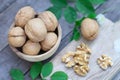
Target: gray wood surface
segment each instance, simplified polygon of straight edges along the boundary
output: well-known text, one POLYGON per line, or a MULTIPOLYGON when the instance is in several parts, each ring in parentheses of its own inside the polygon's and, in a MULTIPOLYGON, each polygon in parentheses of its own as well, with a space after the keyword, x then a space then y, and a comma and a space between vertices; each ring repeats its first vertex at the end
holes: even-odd
MULTIPOLYGON (((0 0, 0 58, 1 56, 0 61, 0 72, 2 72, 2 75, 0 75, 0 80, 9 80, 10 78, 8 73, 11 68, 14 67, 19 68, 25 73, 25 77, 26 79, 24 80, 30 80, 29 77, 28 72, 29 74, 29 69, 31 65, 31 63, 24 61, 19 58, 15 55, 14 54, 10 49, 7 42, 7 36, 8 30, 10 26, 14 19, 14 17, 17 11, 22 7, 28 5, 32 6, 37 12, 43 11, 48 8, 48 7, 52 5, 50 4, 49 0, 0 0), (7 63, 7 65, 5 65, 3 64, 7 63)), ((119 6, 120 2, 119 0, 116 0, 114 3, 114 0, 107 0, 107 2, 102 5, 97 7, 97 12, 99 12, 99 13, 106 9, 110 9, 109 8, 111 9, 109 10, 105 13, 105 17, 106 16, 115 22, 115 21, 119 20, 120 16, 119 13, 120 15, 120 9, 119 11, 120 4, 119 6), (115 8, 113 9, 110 8, 115 8), (114 13, 114 17, 113 15, 114 13)), ((70 38, 72 34, 73 24, 69 24, 66 22, 65 21, 63 17, 59 21, 61 25, 63 30, 63 35, 61 44, 57 52, 56 53, 57 53, 62 49, 70 42, 70 38)), ((55 56, 57 54, 53 55, 55 56)), ((118 75, 116 76, 119 76, 120 74, 118 75)), ((117 80, 119 79, 114 79, 117 80)))
POLYGON ((120 18, 120 9, 119 11, 120 7, 120 0, 107 0, 107 2, 106 2, 102 5, 97 8, 96 12, 99 13, 105 12, 104 15, 108 18, 114 22, 118 21, 120 18))
POLYGON ((0 80, 10 80, 9 71, 11 68, 17 68, 18 70, 18 68, 24 72, 24 73, 27 72, 28 69, 31 64, 26 61, 23 60, 17 57, 16 56, 10 48, 11 47, 7 46, 1 51, 0 52, 0 58, 1 56, 0 61, 0 74, 1 72, 0 76, 0 80))
POLYGON ((88 41, 83 38, 82 38, 78 41, 73 41, 64 48, 56 57, 52 59, 52 61, 54 65, 54 71, 59 70, 65 71, 69 76, 69 79, 72 80, 70 79, 77 80, 104 80, 102 79, 107 80, 109 80, 111 77, 111 75, 107 75, 109 71, 111 73, 114 74, 114 72, 116 68, 116 67, 120 68, 120 67, 117 66, 119 65, 115 65, 117 62, 117 64, 119 63, 115 60, 118 59, 118 60, 119 61, 120 61, 119 57, 120 57, 119 53, 115 53, 114 50, 113 45, 114 41, 120 37, 120 31, 119 32, 120 25, 119 27, 120 23, 119 21, 119 24, 118 24, 113 25, 115 24, 109 20, 105 18, 103 18, 104 24, 103 22, 100 26, 98 37, 93 41, 88 41), (61 62, 61 57, 69 51, 74 51, 77 45, 78 46, 81 42, 85 42, 90 48, 92 52, 92 53, 90 57, 89 63, 90 63, 89 65, 90 69, 89 73, 85 76, 87 77, 82 77, 75 74, 73 70, 66 68, 64 63, 61 62), (101 54, 105 54, 113 58, 112 59, 113 63, 113 67, 108 69, 109 70, 104 71, 100 69, 96 62, 96 60, 101 54), (106 77, 103 75, 106 75, 108 76, 107 79, 103 79, 106 77), (107 34, 109 35, 104 35, 107 34), (109 41, 107 40, 110 39, 109 41), (104 46, 102 45, 105 44, 104 46), (118 32, 119 34, 117 34, 118 32))
POLYGON ((13 3, 17 0, 0 0, 0 13, 1 13, 6 9, 13 3))

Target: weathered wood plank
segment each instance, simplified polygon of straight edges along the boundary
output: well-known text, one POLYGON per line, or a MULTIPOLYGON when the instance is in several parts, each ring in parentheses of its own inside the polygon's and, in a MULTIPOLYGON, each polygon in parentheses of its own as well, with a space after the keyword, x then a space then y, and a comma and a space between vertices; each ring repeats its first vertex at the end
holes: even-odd
MULTIPOLYGON (((29 0, 18 0, 18 1, 14 3, 7 9, 2 13, 0 15, 0 25, 3 26, 2 28, 1 26, 0 28, 0 34, 6 34, 5 35, 6 36, 0 35, 0 38, 1 36, 0 41, 5 41, 0 43, 0 49, 2 44, 2 49, 4 45, 5 47, 6 45, 7 39, 6 35, 7 35, 7 32, 5 32, 9 30, 8 29, 13 20, 16 13, 18 9, 22 7, 22 6, 29 5, 30 5, 35 8, 37 12, 42 11, 48 8, 51 4, 50 5, 49 0, 41 1, 43 0, 36 0, 38 1, 34 0, 35 1, 31 0, 33 1, 29 0), (5 27, 5 30, 2 30, 1 29, 3 29, 3 27, 5 27), (5 24, 7 25, 4 25, 5 24)), ((61 27, 62 25, 63 33, 63 38, 64 38, 62 43, 59 48, 60 48, 60 50, 66 46, 64 45, 67 45, 69 42, 69 40, 71 36, 69 36, 73 33, 71 32, 73 28, 73 27, 70 23, 68 26, 68 22, 67 24, 62 16, 62 19, 60 21, 61 27), (69 33, 70 33, 70 35, 66 35, 69 33), (68 31, 69 32, 66 31, 67 29, 68 31), (65 44, 63 44, 64 43, 65 41, 65 44)), ((29 67, 25 68, 28 70, 29 67)), ((115 16, 114 16, 114 17, 118 18, 115 16)), ((11 65, 10 62, 9 65, 11 65)), ((25 67, 25 66, 26 65, 22 66, 25 67)), ((25 79, 28 80, 28 79, 29 78, 25 79)), ((17 64, 16 62, 15 64, 17 64)), ((5 80, 7 80, 6 78, 5 80)))
POLYGON ((112 80, 120 80, 120 72, 118 72, 113 78, 112 80))
POLYGON ((6 9, 13 3, 17 0, 0 0, 0 13, 1 13, 6 9))
POLYGON ((25 73, 28 69, 28 68, 31 64, 28 62, 23 60, 16 56, 14 52, 11 50, 9 46, 6 47, 6 48, 1 51, 0 52, 0 58, 1 56, 0 61, 0 74, 1 72, 0 76, 0 80, 10 80, 9 71, 11 68, 17 68, 18 70, 18 68, 24 72, 25 73))
POLYGON ((115 52, 114 47, 113 49, 114 45, 113 45, 115 40, 119 38, 120 37, 119 33, 120 35, 119 29, 120 29, 119 25, 120 25, 120 21, 119 24, 116 24, 113 26, 113 23, 110 21, 106 19, 103 19, 104 23, 101 24, 103 25, 101 25, 98 37, 94 40, 92 41, 88 41, 82 38, 81 37, 80 41, 73 41, 64 48, 53 60, 52 58, 52 61, 54 65, 54 71, 59 70, 65 71, 69 76, 69 79, 80 80, 80 79, 83 80, 110 80, 112 75, 114 75, 115 72, 113 71, 116 70, 117 72, 116 67, 120 68, 120 67, 117 67, 120 65, 119 62, 117 62, 120 61, 120 57, 119 53, 115 52), (92 52, 90 60, 89 59, 90 63, 89 65, 90 67, 90 72, 84 77, 79 76, 75 74, 73 70, 66 68, 64 63, 61 62, 61 58, 66 52, 70 51, 74 51, 77 45, 78 46, 80 42, 84 42, 91 48, 92 52), (112 65, 114 66, 105 71, 101 70, 97 64, 96 61, 99 56, 101 56, 101 54, 105 54, 110 56, 111 58, 112 56, 112 60, 114 64, 112 65), (108 35, 103 35, 106 34, 108 35), (109 39, 111 40, 108 40, 109 39), (118 61, 117 60, 118 58, 118 61), (107 76, 104 76, 105 75, 107 76))
POLYGON ((109 0, 107 1, 102 5, 98 8, 96 12, 98 13, 105 12, 104 15, 108 18, 114 22, 118 21, 120 18, 120 9, 119 11, 120 5, 120 0, 109 0))
MULTIPOLYGON (((71 33, 72 29, 68 34, 69 35, 67 35, 63 38, 63 42, 60 43, 62 43, 59 48, 60 48, 60 50, 64 48, 69 42, 69 40, 72 34, 72 31, 71 33), (65 44, 64 45, 64 43, 65 43, 65 44)), ((102 5, 98 8, 97 6, 97 14, 99 10, 100 13, 103 11, 98 9, 102 7, 102 5)), ((110 1, 114 1, 112 0, 107 0, 107 2, 103 4, 106 5, 106 7, 109 2, 110 1)), ((116 22, 119 18, 115 15, 114 16, 116 22)), ((29 79, 29 75, 27 73, 25 77, 27 79, 29 79)), ((55 54, 56 56, 59 51, 55 54)), ((112 3, 110 4, 114 4, 116 3, 112 3)), ((116 6, 115 4, 114 6, 116 6)), ((117 6, 119 6, 118 4, 117 6)), ((107 12, 109 13, 109 11, 107 12)), ((107 16, 107 13, 106 14, 107 16)), ((109 16, 110 16, 111 15, 109 15, 109 16)))

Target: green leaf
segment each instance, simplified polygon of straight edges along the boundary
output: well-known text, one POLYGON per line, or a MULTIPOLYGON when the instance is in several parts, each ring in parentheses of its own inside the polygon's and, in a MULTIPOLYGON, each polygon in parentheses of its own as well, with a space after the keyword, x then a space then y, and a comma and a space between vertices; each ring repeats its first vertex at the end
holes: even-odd
POLYGON ((76 20, 74 29, 73 30, 73 34, 71 38, 71 40, 77 40, 75 41, 79 40, 80 36, 80 28, 81 22, 86 18, 84 17, 78 20, 76 20))
POLYGON ((56 7, 53 6, 53 7, 48 8, 48 10, 54 13, 58 20, 61 18, 62 13, 62 9, 60 9, 56 7))
POLYGON ((33 80, 38 77, 41 72, 42 64, 41 62, 37 62, 33 64, 30 70, 30 75, 33 80))
POLYGON ((42 77, 46 77, 49 76, 53 69, 53 64, 50 62, 46 63, 42 68, 41 73, 42 77))
POLYGON ((53 5, 54 6, 59 8, 63 8, 67 6, 67 1, 65 0, 50 0, 53 5))
POLYGON ((11 69, 10 71, 10 75, 12 78, 12 80, 24 80, 24 75, 22 71, 18 69, 11 69))
POLYGON ((51 77, 51 80, 68 80, 68 75, 62 71, 58 71, 54 73, 53 73, 51 77))
POLYGON ((93 6, 89 0, 77 0, 75 6, 76 4, 76 9, 77 7, 78 11, 85 15, 87 15, 91 13, 95 13, 94 7, 93 6))
POLYGON ((81 17, 83 18, 76 20, 75 25, 76 26, 80 26, 82 21, 86 18, 85 17, 81 17))
POLYGON ((65 9, 64 14, 65 20, 70 23, 76 22, 75 21, 77 17, 77 14, 74 8, 73 8, 69 6, 65 9))
POLYGON ((105 0, 90 0, 91 3, 97 5, 97 4, 101 4, 105 2, 105 0))
POLYGON ((92 19, 96 19, 96 16, 98 16, 94 13, 92 13, 87 16, 87 17, 92 19))
POLYGON ((73 38, 73 39, 77 41, 78 39, 79 41, 80 36, 80 32, 78 31, 74 33, 73 38))

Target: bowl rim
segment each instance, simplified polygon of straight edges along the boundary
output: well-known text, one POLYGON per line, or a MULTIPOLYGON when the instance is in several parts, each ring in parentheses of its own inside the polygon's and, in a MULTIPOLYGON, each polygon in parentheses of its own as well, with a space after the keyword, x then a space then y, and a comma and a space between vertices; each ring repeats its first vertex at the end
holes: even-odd
MULTIPOLYGON (((27 58, 39 58, 47 55, 48 54, 52 53, 53 50, 56 49, 57 46, 59 46, 62 36, 62 30, 60 25, 59 23, 57 27, 58 31, 58 39, 55 45, 48 51, 42 54, 36 55, 29 55, 25 54, 17 49, 15 49, 17 48, 12 46, 8 43, 10 47, 14 52, 16 54, 21 57, 23 57, 23 56, 27 58)), ((15 23, 13 21, 13 23, 10 28, 10 29, 14 27, 15 23)), ((52 56, 54 53, 51 55, 52 56)), ((24 59, 25 59, 25 58, 24 57, 24 59)))

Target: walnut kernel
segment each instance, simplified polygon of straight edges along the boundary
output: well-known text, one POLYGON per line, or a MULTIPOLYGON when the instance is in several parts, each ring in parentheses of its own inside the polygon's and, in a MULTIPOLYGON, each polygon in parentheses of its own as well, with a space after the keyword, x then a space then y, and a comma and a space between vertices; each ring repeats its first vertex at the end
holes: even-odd
POLYGON ((105 70, 109 67, 113 65, 112 60, 109 56, 105 55, 102 55, 101 57, 97 59, 97 62, 101 68, 105 70))

